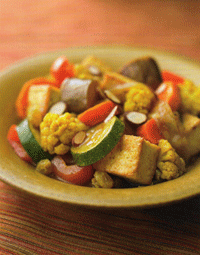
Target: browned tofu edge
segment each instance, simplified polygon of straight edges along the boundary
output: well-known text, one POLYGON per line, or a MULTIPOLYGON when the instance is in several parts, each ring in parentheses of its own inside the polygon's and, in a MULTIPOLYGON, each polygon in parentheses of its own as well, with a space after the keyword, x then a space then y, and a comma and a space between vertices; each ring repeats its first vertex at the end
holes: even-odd
POLYGON ((94 168, 99 171, 105 171, 111 174, 117 175, 136 183, 145 184, 150 184, 155 173, 156 169, 156 164, 158 156, 160 149, 158 146, 144 140, 143 138, 130 135, 124 135, 120 141, 110 153, 105 157, 99 161, 93 164, 94 168))
POLYGON ((143 140, 143 143, 141 152, 140 156, 139 165, 137 173, 138 173, 136 178, 135 181, 140 183, 143 184, 151 184, 152 180, 156 170, 158 156, 160 151, 160 148, 156 145, 149 142, 145 140, 143 140))

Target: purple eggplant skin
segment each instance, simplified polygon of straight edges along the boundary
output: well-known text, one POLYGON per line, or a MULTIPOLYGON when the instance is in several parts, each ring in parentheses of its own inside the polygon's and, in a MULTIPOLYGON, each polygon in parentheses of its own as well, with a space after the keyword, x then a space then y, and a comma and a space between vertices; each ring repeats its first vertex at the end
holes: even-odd
POLYGON ((134 60, 122 67, 122 68, 119 73, 136 81, 143 83, 147 85, 154 90, 158 89, 157 88, 163 81, 162 77, 161 72, 157 63, 156 60, 151 57, 143 57, 134 60))

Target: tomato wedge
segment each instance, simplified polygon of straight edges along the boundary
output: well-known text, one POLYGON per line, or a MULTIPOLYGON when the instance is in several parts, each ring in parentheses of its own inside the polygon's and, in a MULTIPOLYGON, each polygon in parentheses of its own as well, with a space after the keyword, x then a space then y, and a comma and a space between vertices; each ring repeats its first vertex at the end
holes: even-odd
POLYGON ((53 167, 55 175, 56 175, 64 180, 73 184, 80 185, 84 185, 88 183, 91 179, 93 177, 94 171, 94 170, 92 166, 93 165, 81 167, 76 165, 71 165, 67 166, 61 156, 55 156, 51 162, 52 162, 53 167))

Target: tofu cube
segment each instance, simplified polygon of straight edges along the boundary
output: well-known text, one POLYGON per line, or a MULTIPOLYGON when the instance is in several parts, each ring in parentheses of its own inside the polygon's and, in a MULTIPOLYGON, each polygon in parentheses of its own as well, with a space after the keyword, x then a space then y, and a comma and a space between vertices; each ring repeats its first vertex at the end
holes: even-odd
POLYGON ((28 117, 30 112, 31 115, 31 111, 34 109, 36 109, 40 110, 43 116, 46 114, 49 108, 50 107, 55 103, 59 101, 61 96, 60 91, 61 90, 57 88, 50 85, 44 85, 40 84, 42 85, 32 85, 29 90, 28 97, 28 108, 27 113, 28 117))
POLYGON ((114 72, 108 72, 106 73, 105 73, 102 83, 100 85, 102 90, 111 89, 117 85, 122 84, 134 82, 133 80, 122 75, 118 73, 114 72))
POLYGON ((120 141, 110 153, 104 158, 94 164, 94 168, 99 171, 104 171, 114 175, 120 176, 129 180, 135 183, 144 184, 151 184, 154 175, 156 170, 156 165, 158 156, 160 149, 157 145, 152 144, 143 138, 135 136, 129 135, 124 135, 120 141))

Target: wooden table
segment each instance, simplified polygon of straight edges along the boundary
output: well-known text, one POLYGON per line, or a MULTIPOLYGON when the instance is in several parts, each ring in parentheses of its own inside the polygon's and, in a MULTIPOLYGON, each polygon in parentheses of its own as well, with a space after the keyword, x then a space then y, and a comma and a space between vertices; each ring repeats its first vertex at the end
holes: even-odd
MULTIPOLYGON (((109 45, 121 44, 135 46, 144 46, 166 50, 190 57, 200 62, 200 0, 172 1, 158 1, 154 0, 144 1, 117 0, 113 1, 97 0, 56 0, 52 1, 42 0, 0 0, 0 71, 17 61, 45 51, 57 50, 72 46, 109 45)), ((171 254, 183 255, 200 254, 200 197, 189 199, 180 203, 164 207, 131 212, 95 211, 56 204, 25 194, 0 182, 0 254, 171 254)))

